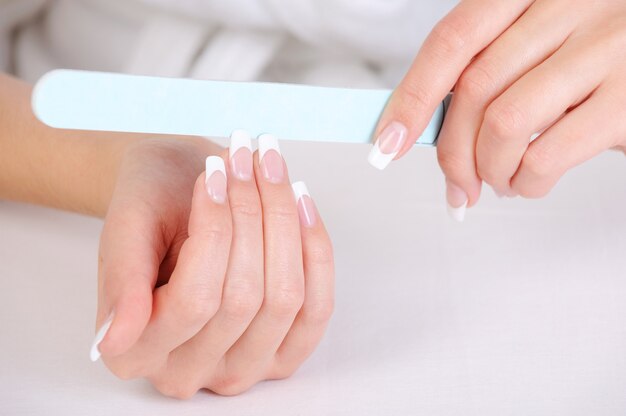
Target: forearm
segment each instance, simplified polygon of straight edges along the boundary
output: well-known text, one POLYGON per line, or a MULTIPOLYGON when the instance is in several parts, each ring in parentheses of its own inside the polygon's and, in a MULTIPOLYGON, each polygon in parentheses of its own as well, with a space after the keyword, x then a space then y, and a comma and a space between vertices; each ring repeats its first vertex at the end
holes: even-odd
MULTIPOLYGON (((30 103, 32 86, 0 73, 0 198, 42 205, 91 215, 104 216, 113 192, 122 156, 129 145, 148 136, 144 135, 53 129, 43 124, 33 116, 30 103)), ((183 140, 205 142, 201 145, 217 150, 217 147, 199 138, 178 137, 183 140)))
POLYGON ((139 137, 128 135, 61 130, 53 129, 39 122, 32 113, 30 104, 31 86, 8 76, 0 74, 0 198, 37 204, 94 215, 103 215, 106 211, 113 188, 121 155, 127 145, 139 137))

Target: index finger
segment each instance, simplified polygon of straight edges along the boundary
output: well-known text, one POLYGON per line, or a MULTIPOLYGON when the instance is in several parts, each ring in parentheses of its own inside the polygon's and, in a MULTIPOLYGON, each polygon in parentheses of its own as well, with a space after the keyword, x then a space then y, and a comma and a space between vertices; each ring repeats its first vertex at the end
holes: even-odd
MULTIPOLYGON (((376 143, 372 153, 377 153, 389 160, 403 155, 410 149, 426 128, 436 109, 452 89, 471 60, 516 21, 532 4, 533 0, 502 1, 498 0, 464 0, 436 25, 421 48, 409 70, 392 95, 380 119, 375 132, 376 143)), ((389 162, 376 167, 384 168, 389 162)))
POLYGON ((232 223, 229 203, 227 197, 227 181, 224 163, 220 157, 212 156, 207 158, 206 173, 201 174, 195 184, 188 228, 188 237, 182 245, 175 268, 168 282, 154 291, 153 311, 149 322, 141 336, 132 348, 123 355, 109 359, 107 363, 113 371, 125 378, 131 378, 149 375, 156 372, 165 365, 169 353, 198 333, 216 312, 221 302, 222 286, 227 267, 231 245, 232 223))

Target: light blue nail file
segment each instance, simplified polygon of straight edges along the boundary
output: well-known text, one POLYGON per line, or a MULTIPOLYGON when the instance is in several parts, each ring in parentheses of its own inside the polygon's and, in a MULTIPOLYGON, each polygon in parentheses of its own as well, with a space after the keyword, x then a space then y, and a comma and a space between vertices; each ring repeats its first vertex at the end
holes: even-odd
MULTIPOLYGON (((268 132, 282 139, 325 142, 364 143, 371 142, 374 128, 391 94, 390 90, 375 90, 330 88, 270 83, 233 82, 164 78, 69 70, 55 70, 44 75, 35 86, 32 99, 34 113, 45 124, 57 128, 125 132, 227 137, 236 129, 246 129, 253 137, 268 132)), ((424 146, 434 146, 443 123, 445 106, 442 102, 417 144, 424 146)))

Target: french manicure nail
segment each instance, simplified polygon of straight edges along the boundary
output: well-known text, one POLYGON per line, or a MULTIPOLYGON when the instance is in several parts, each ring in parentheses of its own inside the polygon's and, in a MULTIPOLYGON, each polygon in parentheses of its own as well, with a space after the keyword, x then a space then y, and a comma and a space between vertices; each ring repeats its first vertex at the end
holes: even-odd
POLYGON ((252 179, 253 169, 253 165, 251 138, 247 131, 243 130, 235 130, 231 135, 231 140, 229 150, 229 156, 231 171, 236 178, 243 181, 248 181, 252 179))
POLYGON ((307 228, 311 228, 315 226, 317 222, 318 213, 314 202, 310 196, 307 186, 304 182, 297 182, 292 184, 293 191, 296 202, 301 223, 307 228))
POLYGON ((448 213, 452 219, 458 222, 463 222, 465 218, 465 215, 468 203, 468 197, 464 190, 448 180, 446 180, 446 187, 447 207, 448 213))
POLYGON ((111 313, 99 329, 96 334, 90 350, 90 358, 92 362, 96 361, 100 358, 101 354, 99 349, 99 345, 102 341, 106 335, 112 323, 113 319, 113 313, 111 313))
POLYGON ((393 160, 401 150, 407 138, 407 129, 402 123, 396 122, 392 122, 381 132, 369 154, 368 160, 371 165, 380 170, 384 170, 393 160))
POLYGON ((269 182, 277 184, 283 182, 285 174, 284 171, 284 164, 278 141, 275 136, 268 134, 259 135, 259 161, 261 170, 264 177, 269 182))
POLYGON ((206 166, 205 183, 208 194, 213 201, 218 204, 222 204, 226 201, 227 191, 227 182, 224 161, 220 156, 209 156, 206 160, 206 166))

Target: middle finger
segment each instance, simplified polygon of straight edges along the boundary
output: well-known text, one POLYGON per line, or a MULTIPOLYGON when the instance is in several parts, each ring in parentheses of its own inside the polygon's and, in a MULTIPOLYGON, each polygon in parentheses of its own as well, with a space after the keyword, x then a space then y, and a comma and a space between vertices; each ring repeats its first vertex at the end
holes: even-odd
POLYGON ((259 138, 259 151, 255 158, 255 171, 263 209, 265 291, 263 304, 257 315, 242 336, 228 352, 222 361, 215 378, 210 383, 211 390, 227 395, 240 393, 259 381, 272 363, 275 354, 290 328, 304 301, 304 275, 299 218, 291 187, 288 179, 287 170, 276 139, 270 135, 264 135, 259 138))

